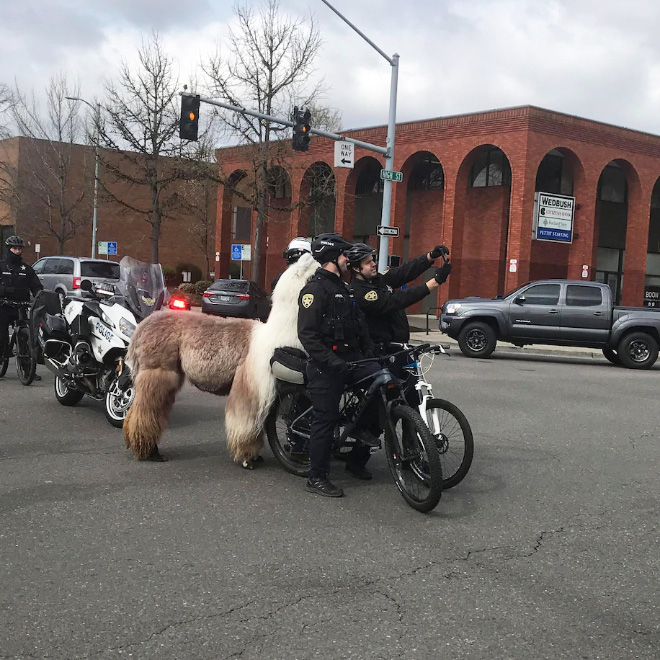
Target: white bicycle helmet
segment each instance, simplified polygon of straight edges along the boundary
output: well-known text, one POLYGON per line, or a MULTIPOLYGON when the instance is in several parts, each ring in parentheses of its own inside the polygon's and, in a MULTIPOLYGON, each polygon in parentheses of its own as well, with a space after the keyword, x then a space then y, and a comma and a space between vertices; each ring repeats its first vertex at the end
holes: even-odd
POLYGON ((304 252, 311 253, 311 245, 309 240, 303 237, 295 237, 289 244, 283 254, 284 259, 286 260, 287 265, 291 265, 297 261, 304 252))

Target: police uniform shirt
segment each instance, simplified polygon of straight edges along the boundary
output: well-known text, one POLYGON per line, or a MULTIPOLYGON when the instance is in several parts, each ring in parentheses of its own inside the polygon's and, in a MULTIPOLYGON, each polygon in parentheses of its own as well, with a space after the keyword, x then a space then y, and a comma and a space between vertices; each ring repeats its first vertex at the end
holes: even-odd
POLYGON ((409 306, 421 300, 431 292, 426 284, 408 287, 404 291, 398 288, 415 279, 425 272, 432 265, 425 253, 383 274, 379 274, 370 281, 354 278, 351 287, 357 303, 365 315, 372 340, 377 343, 406 342, 410 340, 410 332, 405 310, 409 306))
POLYGON ((6 260, 0 263, 0 298, 6 298, 13 301, 20 302, 26 302, 30 300, 30 292, 36 295, 43 287, 38 277, 30 265, 25 264, 22 260, 16 264, 9 264, 6 260))
POLYGON ((299 298, 298 329, 298 337, 309 356, 314 360, 331 366, 341 364, 346 357, 356 352, 371 354, 373 347, 364 317, 357 306, 349 288, 337 275, 321 267, 301 291, 299 298))

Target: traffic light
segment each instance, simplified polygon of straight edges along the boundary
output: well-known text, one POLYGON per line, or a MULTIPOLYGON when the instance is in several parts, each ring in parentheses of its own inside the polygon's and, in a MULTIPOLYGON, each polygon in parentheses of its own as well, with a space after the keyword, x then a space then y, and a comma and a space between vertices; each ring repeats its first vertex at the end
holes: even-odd
POLYGON ((181 95, 181 112, 179 126, 179 138, 194 141, 198 141, 198 130, 200 99, 200 95, 181 95))
POLYGON ((308 151, 311 135, 309 122, 311 118, 311 114, 309 110, 299 109, 295 105, 292 118, 294 123, 293 130, 293 137, 292 146, 293 150, 306 152, 308 151))

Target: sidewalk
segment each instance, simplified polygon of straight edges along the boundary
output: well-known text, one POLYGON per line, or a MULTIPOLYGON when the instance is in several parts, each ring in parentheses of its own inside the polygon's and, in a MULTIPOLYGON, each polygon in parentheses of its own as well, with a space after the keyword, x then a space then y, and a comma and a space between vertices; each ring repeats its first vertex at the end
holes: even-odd
MULTIPOLYGON (((498 342, 495 353, 507 353, 521 355, 544 355, 567 356, 585 359, 605 359, 600 349, 564 346, 558 346, 537 344, 520 347, 504 342, 498 342)), ((438 320, 434 315, 430 315, 428 322, 430 333, 426 334, 426 315, 420 314, 416 315, 407 315, 411 332, 411 341, 417 343, 431 342, 450 346, 451 352, 460 352, 457 341, 440 331, 438 327, 438 320)))

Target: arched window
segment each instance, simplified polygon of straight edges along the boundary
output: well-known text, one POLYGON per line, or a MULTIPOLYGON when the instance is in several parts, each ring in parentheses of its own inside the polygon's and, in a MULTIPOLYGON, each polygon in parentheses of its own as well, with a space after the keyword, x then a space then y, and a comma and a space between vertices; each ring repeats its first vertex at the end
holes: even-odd
POLYGON ((626 176, 622 169, 615 163, 611 163, 606 166, 601 174, 598 185, 598 199, 602 201, 625 204, 628 200, 628 189, 626 176))
POLYGON ((370 194, 383 192, 383 182, 380 178, 381 165, 376 161, 370 159, 365 165, 358 176, 355 193, 358 195, 370 194))
POLYGON ((427 157, 422 159, 416 163, 410 175, 408 186, 408 190, 444 190, 444 173, 441 163, 431 157, 427 157))
POLYGON ((511 182, 511 172, 509 163, 507 158, 503 151, 496 147, 486 147, 476 157, 471 167, 470 186, 475 188, 480 187, 510 186, 511 182))

